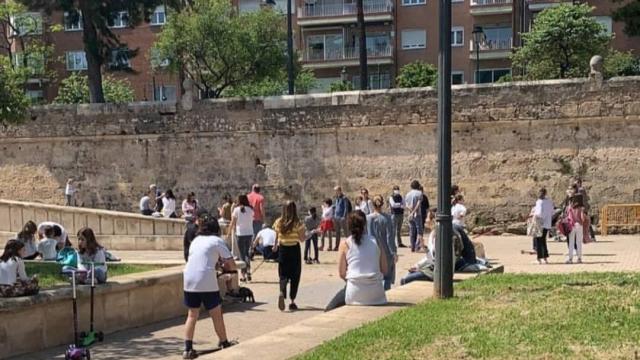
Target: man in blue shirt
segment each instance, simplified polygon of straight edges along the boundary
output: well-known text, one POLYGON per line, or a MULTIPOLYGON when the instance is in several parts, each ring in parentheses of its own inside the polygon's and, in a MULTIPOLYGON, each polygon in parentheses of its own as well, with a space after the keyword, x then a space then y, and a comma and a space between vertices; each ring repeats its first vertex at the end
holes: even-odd
MULTIPOLYGON (((349 233, 346 224, 346 219, 347 215, 351 212, 352 206, 350 200, 344 195, 340 186, 336 186, 334 189, 336 197, 334 202, 335 206, 334 217, 334 227, 336 234, 336 243, 335 247, 332 251, 337 251, 340 243, 341 232, 344 231, 345 235, 349 233)), ((328 249, 329 252, 333 249, 328 249)))

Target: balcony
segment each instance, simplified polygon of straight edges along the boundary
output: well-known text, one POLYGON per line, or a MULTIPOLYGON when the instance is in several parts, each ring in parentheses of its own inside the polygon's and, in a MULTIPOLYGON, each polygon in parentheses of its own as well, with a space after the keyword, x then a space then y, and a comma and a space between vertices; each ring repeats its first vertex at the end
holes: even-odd
MULTIPOLYGON (((303 67, 316 69, 325 68, 332 68, 350 66, 357 66, 359 63, 359 47, 347 47, 340 49, 313 49, 307 48, 303 55, 303 67)), ((368 65, 376 65, 389 64, 393 63, 393 52, 392 45, 386 45, 371 47, 367 49, 368 61, 368 65)))
POLYGON ((512 10, 512 0, 470 0, 470 14, 477 16, 488 15, 511 14, 512 10))
MULTIPOLYGON (((505 38, 485 39, 479 46, 479 59, 482 60, 508 59, 512 51, 512 37, 505 38)), ((470 40, 470 52, 469 59, 476 60, 476 49, 474 40, 470 40)))
MULTIPOLYGON (((324 0, 320 1, 316 0, 311 1, 307 0, 303 6, 298 8, 298 19, 297 21, 299 26, 340 24, 351 23, 356 23, 357 10, 355 2, 351 2, 347 0, 339 1, 324 0)), ((389 0, 364 0, 364 7, 365 21, 370 22, 393 21, 393 3, 389 0)))

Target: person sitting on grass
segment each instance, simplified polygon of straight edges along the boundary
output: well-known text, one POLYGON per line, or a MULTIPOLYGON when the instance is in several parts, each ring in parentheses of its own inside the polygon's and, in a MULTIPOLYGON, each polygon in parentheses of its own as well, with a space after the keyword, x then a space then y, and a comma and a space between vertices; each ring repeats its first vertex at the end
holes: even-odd
POLYGON ((106 251, 97 241, 94 233, 91 228, 86 227, 79 230, 77 235, 78 239, 78 248, 79 258, 78 269, 87 273, 86 281, 91 281, 91 276, 90 272, 92 263, 94 270, 96 283, 101 284, 105 283, 107 279, 106 251))
POLYGON ((38 293, 39 289, 37 277, 29 278, 26 273, 25 266, 22 257, 25 253, 25 248, 24 244, 12 238, 6 243, 4 251, 0 258, 0 297, 13 297, 34 295, 38 293))
POLYGON ((22 230, 17 234, 17 240, 24 244, 25 250, 25 256, 22 258, 25 260, 32 260, 36 258, 39 254, 37 250, 37 242, 35 238, 35 234, 37 233, 37 226, 34 222, 30 220, 25 223, 22 230))
POLYGON ((38 239, 42 239, 45 237, 44 230, 45 226, 51 226, 54 231, 53 238, 58 241, 57 248, 58 251, 66 246, 70 246, 68 235, 64 227, 58 223, 47 221, 48 222, 43 222, 38 225, 37 229, 38 235, 38 239))
POLYGON ((237 271, 236 265, 232 255, 226 246, 224 240, 219 237, 220 227, 216 219, 208 214, 201 214, 199 233, 190 245, 188 259, 184 271, 184 303, 188 308, 188 313, 185 325, 185 348, 183 354, 183 359, 194 359, 199 355, 193 348, 193 340, 196 324, 199 317, 200 308, 203 304, 213 320, 214 329, 219 339, 219 348, 226 348, 236 344, 238 342, 228 340, 224 323, 221 305, 221 300, 216 271, 219 262, 223 263, 220 267, 225 272, 237 271))
POLYGON ((41 255, 43 260, 48 261, 55 261, 57 257, 57 249, 58 241, 54 237, 54 227, 46 225, 43 229, 44 238, 38 243, 37 248, 38 253, 41 255))

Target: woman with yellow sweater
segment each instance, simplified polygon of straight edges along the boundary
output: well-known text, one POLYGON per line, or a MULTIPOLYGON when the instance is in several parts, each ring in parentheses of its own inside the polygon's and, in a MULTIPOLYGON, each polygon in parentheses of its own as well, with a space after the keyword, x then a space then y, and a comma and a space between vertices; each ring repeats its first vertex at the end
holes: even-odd
POLYGON ((278 268, 280 285, 280 293, 278 302, 278 306, 281 311, 284 311, 287 285, 290 281, 290 301, 289 310, 297 310, 298 308, 295 302, 301 275, 301 253, 300 242, 305 241, 305 229, 303 224, 298 217, 296 204, 292 201, 288 201, 283 207, 281 217, 276 220, 273 227, 277 234, 277 239, 273 251, 279 250, 278 268))

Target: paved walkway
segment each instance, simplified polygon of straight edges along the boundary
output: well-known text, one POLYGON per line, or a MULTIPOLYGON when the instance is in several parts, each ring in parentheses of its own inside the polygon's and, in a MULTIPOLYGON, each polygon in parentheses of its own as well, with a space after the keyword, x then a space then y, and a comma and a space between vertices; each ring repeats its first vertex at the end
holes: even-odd
MULTIPOLYGON (((301 286, 297 302, 301 311, 280 313, 276 306, 278 290, 277 279, 277 264, 254 262, 254 281, 250 286, 255 294, 257 304, 232 304, 225 307, 225 321, 229 336, 243 342, 302 321, 319 314, 328 301, 343 284, 337 276, 337 257, 335 252, 321 252, 321 265, 304 265, 301 286)), ((503 236, 483 237, 476 239, 484 243, 488 256, 505 266, 505 272, 553 273, 585 271, 640 271, 640 235, 600 237, 598 242, 584 246, 584 264, 564 265, 567 246, 563 243, 549 243, 551 265, 534 265, 535 256, 520 253, 531 248, 531 239, 520 236, 503 236)), ((180 359, 183 342, 183 317, 152 325, 108 335, 105 343, 99 344, 94 351, 93 359, 180 359)), ((124 262, 148 262, 181 263, 182 252, 161 252, 157 251, 141 252, 117 251, 124 262)), ((211 321, 205 318, 199 321, 196 332, 195 343, 198 349, 211 348, 216 341, 211 321)), ((397 270, 398 280, 421 255, 401 249, 397 270)), ((63 359, 64 346, 16 358, 21 359, 63 359)), ((222 352, 201 357, 214 359, 220 357, 222 352)))

